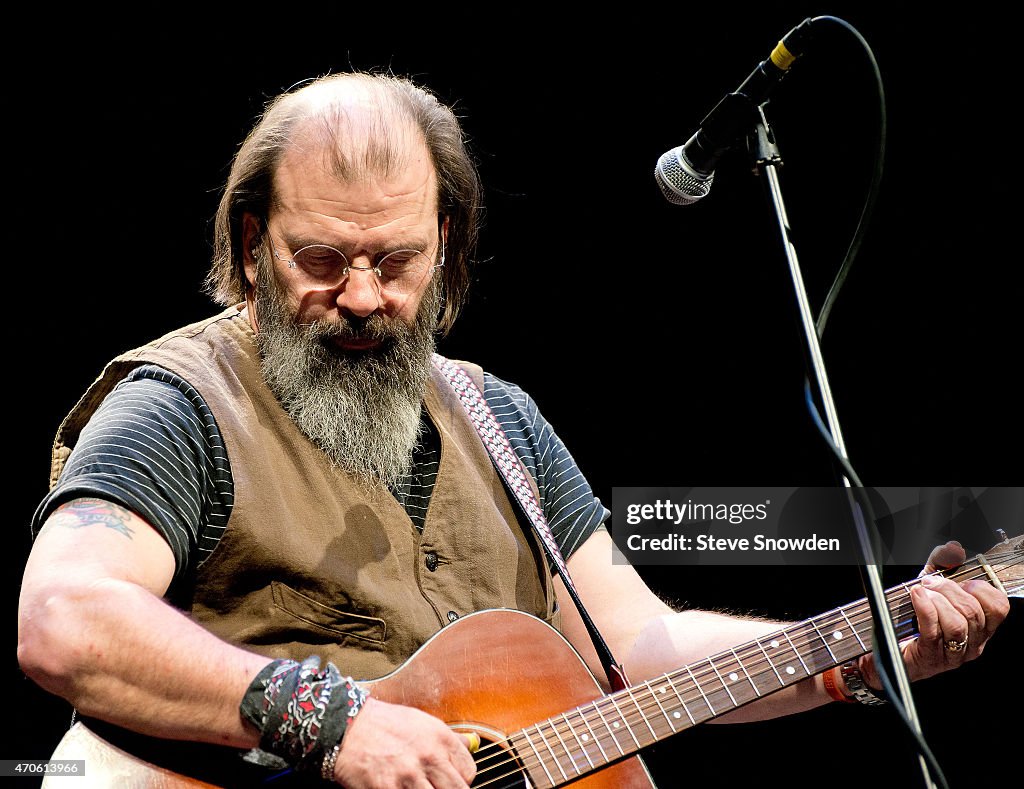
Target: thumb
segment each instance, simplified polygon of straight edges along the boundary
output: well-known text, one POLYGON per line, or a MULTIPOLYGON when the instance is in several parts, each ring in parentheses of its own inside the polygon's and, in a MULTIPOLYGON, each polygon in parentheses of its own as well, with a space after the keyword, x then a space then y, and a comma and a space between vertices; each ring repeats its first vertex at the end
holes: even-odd
POLYGON ((949 541, 943 545, 937 546, 930 553, 926 565, 918 577, 943 569, 947 569, 961 565, 966 560, 966 552, 958 541, 949 541))

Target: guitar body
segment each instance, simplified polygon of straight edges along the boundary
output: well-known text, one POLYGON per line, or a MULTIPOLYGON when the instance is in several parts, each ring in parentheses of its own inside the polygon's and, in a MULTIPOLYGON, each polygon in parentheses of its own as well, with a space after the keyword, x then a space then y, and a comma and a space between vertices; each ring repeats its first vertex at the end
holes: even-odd
MULTIPOLYGON (((553 628, 526 613, 510 610, 488 610, 465 616, 441 630, 396 671, 370 683, 372 696, 383 701, 416 707, 446 721, 455 731, 478 733, 483 743, 479 752, 495 752, 507 735, 602 697, 604 691, 573 647, 553 628)), ((78 789, 115 786, 127 789, 195 789, 216 786, 150 763, 117 748, 79 723, 64 736, 51 759, 85 759, 85 777, 49 777, 43 784, 48 789, 61 784, 78 789)), ((655 786, 639 756, 635 755, 580 777, 526 773, 527 784, 517 775, 517 782, 497 785, 552 786, 571 782, 582 789, 650 789, 655 786)), ((478 763, 481 770, 474 787, 494 778, 483 773, 485 762, 478 763)), ((288 786, 289 780, 274 781, 274 786, 288 786)), ((510 764, 505 753, 497 761, 510 764)))

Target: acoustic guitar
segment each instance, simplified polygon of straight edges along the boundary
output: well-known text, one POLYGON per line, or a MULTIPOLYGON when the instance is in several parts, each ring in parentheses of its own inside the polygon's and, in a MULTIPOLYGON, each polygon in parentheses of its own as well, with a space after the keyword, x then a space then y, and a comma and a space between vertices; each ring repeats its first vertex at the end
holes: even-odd
MULTIPOLYGON (((650 789, 654 784, 639 755, 643 748, 871 651, 873 626, 869 604, 863 599, 608 695, 570 644, 555 629, 527 614, 512 610, 487 610, 468 615, 440 630, 395 672, 369 683, 375 698, 422 709, 446 721, 454 731, 478 734, 483 744, 475 754, 478 772, 473 787, 558 787, 572 783, 582 789, 650 789)), ((216 786, 181 772, 160 767, 116 747, 79 722, 63 738, 51 758, 85 760, 85 776, 46 778, 43 787, 153 789, 191 789, 216 786)), ((944 574, 957 581, 982 578, 1018 598, 1024 589, 1024 537, 1009 539, 944 574)), ((885 598, 899 638, 915 635, 916 622, 909 592, 918 578, 887 589, 885 598)), ((286 775, 271 786, 290 786, 286 775)))

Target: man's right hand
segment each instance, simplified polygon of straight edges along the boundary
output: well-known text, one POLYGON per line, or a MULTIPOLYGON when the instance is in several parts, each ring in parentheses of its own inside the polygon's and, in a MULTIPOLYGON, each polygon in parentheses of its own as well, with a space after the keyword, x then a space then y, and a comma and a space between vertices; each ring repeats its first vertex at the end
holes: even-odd
POLYGON ((352 789, 392 789, 396 787, 409 787, 443 789, 467 789, 475 774, 476 768, 465 738, 453 731, 440 720, 417 709, 380 701, 370 696, 348 726, 335 766, 334 781, 352 789))

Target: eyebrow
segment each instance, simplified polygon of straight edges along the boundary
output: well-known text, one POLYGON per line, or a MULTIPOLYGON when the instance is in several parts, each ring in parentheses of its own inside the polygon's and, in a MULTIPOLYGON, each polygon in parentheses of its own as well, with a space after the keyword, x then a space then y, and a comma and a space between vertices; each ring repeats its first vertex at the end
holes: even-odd
MULTIPOLYGON (((307 246, 320 245, 334 248, 342 252, 347 258, 351 256, 352 246, 335 242, 328 242, 321 238, 316 238, 305 236, 291 236, 285 233, 281 233, 290 251, 294 253, 307 246)), ((381 247, 371 251, 373 256, 377 258, 399 250, 411 249, 424 252, 428 249, 430 242, 421 238, 415 239, 410 237, 404 239, 390 240, 381 247)))

